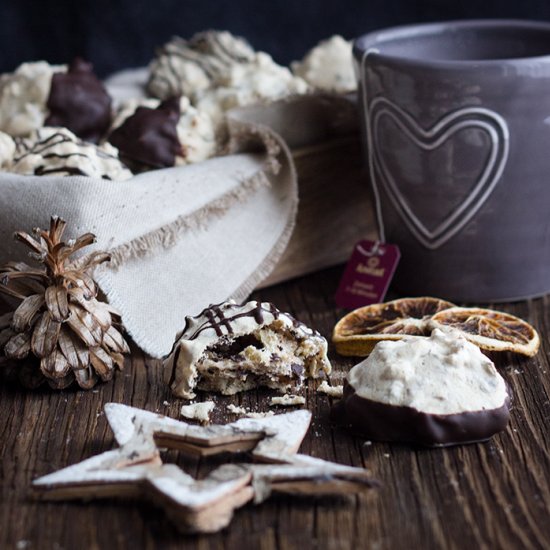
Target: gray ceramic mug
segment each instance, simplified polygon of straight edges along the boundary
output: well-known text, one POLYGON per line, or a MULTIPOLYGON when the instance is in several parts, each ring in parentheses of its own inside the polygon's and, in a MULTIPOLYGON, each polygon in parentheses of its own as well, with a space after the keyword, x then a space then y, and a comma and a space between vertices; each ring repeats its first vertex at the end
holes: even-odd
POLYGON ((417 295, 428 294, 459 301, 509 301, 539 296, 550 291, 550 24, 500 20, 479 20, 401 27, 368 34, 355 40, 354 49, 364 133, 381 237, 400 246, 402 256, 393 285, 402 294, 417 295))

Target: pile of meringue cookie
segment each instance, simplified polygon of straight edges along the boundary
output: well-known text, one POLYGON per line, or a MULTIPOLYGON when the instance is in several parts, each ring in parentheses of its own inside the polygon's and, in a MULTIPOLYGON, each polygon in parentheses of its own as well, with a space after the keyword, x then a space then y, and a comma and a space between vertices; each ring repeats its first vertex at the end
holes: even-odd
POLYGON ((93 72, 91 64, 78 58, 69 65, 51 65, 44 61, 24 63, 13 72, 0 76, 0 170, 23 175, 78 175, 111 180, 124 180, 144 171, 200 162, 220 153, 226 136, 225 113, 234 107, 268 103, 291 96, 311 93, 319 90, 340 93, 352 92, 356 86, 352 63, 351 43, 338 35, 324 41, 310 51, 301 62, 292 63, 291 69, 278 65, 268 54, 254 50, 245 40, 225 31, 204 31, 188 39, 174 38, 161 48, 150 65, 145 97, 126 99, 113 108, 113 101, 104 85, 93 72))

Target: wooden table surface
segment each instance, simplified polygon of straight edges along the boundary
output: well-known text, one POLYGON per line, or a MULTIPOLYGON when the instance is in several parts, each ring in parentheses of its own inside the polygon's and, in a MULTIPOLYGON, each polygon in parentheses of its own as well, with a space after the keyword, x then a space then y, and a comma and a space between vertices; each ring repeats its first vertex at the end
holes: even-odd
MULTIPOLYGON (((120 402, 175 417, 184 401, 172 397, 162 382, 160 363, 146 358, 135 347, 125 370, 117 374, 114 380, 89 391, 26 391, 8 384, 0 388, 0 448, 1 466, 0 549, 161 548, 235 549, 458 548, 550 548, 550 375, 549 352, 550 302, 549 297, 500 307, 533 323, 542 335, 542 348, 534 359, 524 359, 508 354, 501 355, 496 363, 514 393, 510 424, 506 430, 487 443, 432 450, 382 443, 368 443, 330 425, 328 415, 332 399, 315 392, 317 381, 305 388, 306 405, 313 413, 313 422, 300 451, 345 464, 368 467, 383 487, 358 496, 322 500, 273 498, 258 506, 250 504, 237 511, 231 525, 221 533, 205 536, 184 536, 177 532, 160 510, 145 502, 108 500, 87 502, 40 502, 32 499, 31 480, 114 447, 114 441, 103 412, 104 403, 120 402)), ((333 326, 343 312, 336 309, 332 298, 342 269, 335 268, 257 292, 254 297, 271 301, 329 337, 333 326)), ((267 410, 268 391, 253 391, 232 398, 213 396, 218 405, 212 421, 225 422, 236 419, 225 412, 225 404, 234 403, 256 410, 267 410)), ((172 452, 167 458, 194 474, 202 475, 213 467, 211 462, 185 459, 172 452)), ((333 362, 332 383, 338 383, 355 361, 339 357, 330 347, 329 354, 333 362)))

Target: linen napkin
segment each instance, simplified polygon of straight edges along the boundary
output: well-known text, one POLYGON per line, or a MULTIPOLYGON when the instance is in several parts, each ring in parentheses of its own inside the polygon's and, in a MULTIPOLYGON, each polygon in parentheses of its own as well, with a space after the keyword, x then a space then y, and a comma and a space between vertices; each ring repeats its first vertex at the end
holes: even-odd
POLYGON ((194 315, 210 304, 230 298, 241 301, 270 273, 285 249, 293 229, 298 201, 296 177, 289 149, 277 134, 265 126, 232 118, 229 122, 230 142, 229 155, 208 160, 199 164, 152 171, 118 182, 75 176, 66 177, 22 176, 6 173, 0 173, 0 262, 15 260, 30 261, 21 245, 12 240, 13 231, 48 226, 50 215, 57 214, 68 222, 68 238, 90 231, 98 237, 96 248, 112 253, 111 263, 96 270, 95 278, 111 304, 120 311, 125 328, 139 347, 153 357, 162 357, 170 351, 177 332, 183 328, 185 315, 194 315))

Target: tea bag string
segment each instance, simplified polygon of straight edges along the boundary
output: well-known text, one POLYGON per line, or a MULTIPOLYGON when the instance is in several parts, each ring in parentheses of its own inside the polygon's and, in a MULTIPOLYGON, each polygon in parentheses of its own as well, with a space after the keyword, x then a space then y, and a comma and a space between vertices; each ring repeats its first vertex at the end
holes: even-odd
POLYGON ((379 240, 375 241, 370 249, 365 249, 361 244, 357 245, 357 250, 365 256, 369 257, 378 256, 382 256, 386 253, 386 249, 381 247, 383 243, 379 240))

